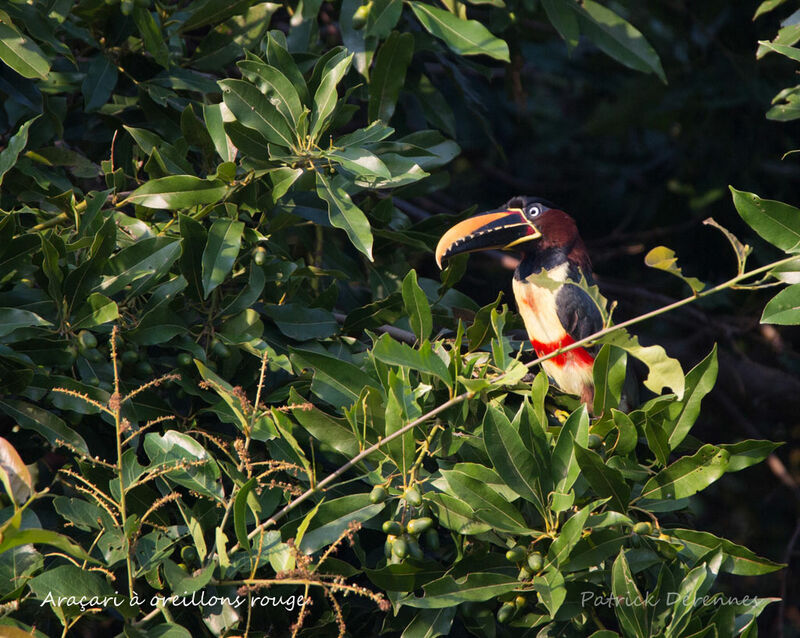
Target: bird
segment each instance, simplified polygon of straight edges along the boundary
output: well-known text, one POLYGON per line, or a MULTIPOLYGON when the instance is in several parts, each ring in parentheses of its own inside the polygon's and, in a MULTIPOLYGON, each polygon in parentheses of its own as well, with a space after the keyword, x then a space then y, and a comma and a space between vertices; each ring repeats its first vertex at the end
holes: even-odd
MULTIPOLYGON (((580 284, 594 285, 590 260, 574 219, 568 214, 542 198, 518 195, 499 208, 476 215, 454 225, 443 234, 435 250, 435 259, 441 270, 443 260, 458 254, 488 250, 519 250, 523 255, 513 275, 513 293, 529 339, 537 356, 542 357, 596 333, 604 327, 602 315, 596 303, 580 284), (551 282, 538 277, 545 270, 551 282)), ((590 349, 578 347, 542 362, 542 368, 559 389, 566 393, 576 395, 591 411, 594 395, 593 368, 595 356, 590 349)))

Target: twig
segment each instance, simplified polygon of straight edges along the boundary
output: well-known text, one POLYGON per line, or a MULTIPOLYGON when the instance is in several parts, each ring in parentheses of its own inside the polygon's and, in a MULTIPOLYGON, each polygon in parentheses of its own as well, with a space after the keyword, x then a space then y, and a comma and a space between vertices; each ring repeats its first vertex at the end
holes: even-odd
MULTIPOLYGON (((414 346, 417 342, 416 336, 412 333, 390 325, 384 324, 375 329, 379 332, 388 334, 394 339, 414 346)), ((333 314, 337 322, 344 323, 346 319, 346 315, 335 311, 333 314)))

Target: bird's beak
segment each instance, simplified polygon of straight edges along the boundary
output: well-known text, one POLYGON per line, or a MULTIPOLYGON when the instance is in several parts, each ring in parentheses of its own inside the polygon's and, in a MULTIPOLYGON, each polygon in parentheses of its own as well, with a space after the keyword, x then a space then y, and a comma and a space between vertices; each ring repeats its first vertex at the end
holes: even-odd
POLYGON ((460 222, 448 230, 439 241, 435 253, 437 265, 442 269, 442 259, 462 253, 493 249, 509 249, 521 243, 536 239, 543 235, 525 215, 521 209, 513 208, 505 208, 480 214, 460 222))

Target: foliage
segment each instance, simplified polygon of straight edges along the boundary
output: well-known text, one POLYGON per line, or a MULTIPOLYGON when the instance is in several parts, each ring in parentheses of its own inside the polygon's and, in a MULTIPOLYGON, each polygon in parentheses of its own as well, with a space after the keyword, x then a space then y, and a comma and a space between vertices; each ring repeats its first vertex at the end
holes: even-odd
MULTIPOLYGON (((0 442, 4 510, 0 511, 1 623, 48 635, 85 630, 130 636, 279 635, 312 630, 439 636, 459 626, 480 637, 535 628, 539 635, 756 635, 755 620, 771 599, 752 605, 714 605, 713 582, 722 573, 751 577, 775 571, 781 564, 683 522, 691 497, 724 476, 757 464, 777 447, 766 440, 706 445, 689 434, 718 375, 716 349, 685 375, 676 360, 609 326, 599 340, 596 415, 550 386, 544 374, 523 378, 531 364, 511 312, 497 300, 483 307, 455 288, 465 271, 465 260, 454 260, 437 281, 409 268, 409 254, 426 257, 451 217, 410 217, 406 201, 446 186, 464 112, 491 134, 492 126, 480 98, 487 79, 536 43, 528 22, 545 19, 574 52, 580 38, 625 67, 666 79, 659 57, 640 31, 616 11, 590 0, 510 4, 372 0, 364 5, 205 0, 192 3, 82 0, 78 2, 6 3, 0 15, 0 89, 6 95, 0 128, 8 131, 0 158, 0 408, 9 426, 0 442), (628 353, 647 362, 653 396, 628 413, 620 409, 628 353), (153 605, 154 597, 201 595, 218 600, 197 606, 153 605), (42 442, 50 448, 37 478, 21 460, 42 442), (290 609, 252 603, 263 596, 304 596, 290 609), (119 600, 81 605, 57 597, 115 595, 119 600), (621 597, 632 605, 585 604, 621 597), (649 595, 656 607, 634 604, 649 595)), ((716 287, 684 275, 668 248, 652 254, 648 264, 680 276, 692 289, 681 305, 724 290, 780 284, 797 251, 800 215, 793 207, 733 189, 733 202, 744 222, 789 257, 746 271, 748 248, 727 231, 739 264, 735 277, 716 287)), ((764 322, 799 322, 796 284, 781 290, 764 310, 764 322)))

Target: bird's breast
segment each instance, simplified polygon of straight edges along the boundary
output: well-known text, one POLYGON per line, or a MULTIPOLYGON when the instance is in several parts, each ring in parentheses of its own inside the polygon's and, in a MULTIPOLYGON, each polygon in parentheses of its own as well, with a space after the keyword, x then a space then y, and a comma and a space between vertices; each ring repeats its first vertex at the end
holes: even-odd
MULTIPOLYGON (((513 284, 513 291, 530 340, 538 356, 544 356, 573 343, 574 339, 567 333, 558 316, 556 301, 561 286, 553 288, 539 286, 529 281, 514 279, 513 284)), ((545 371, 563 390, 581 396, 586 395, 592 385, 592 368, 595 358, 585 349, 580 347, 549 359, 542 364, 545 371)))

